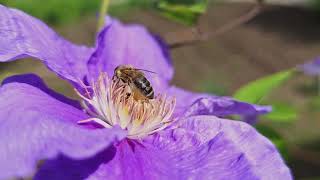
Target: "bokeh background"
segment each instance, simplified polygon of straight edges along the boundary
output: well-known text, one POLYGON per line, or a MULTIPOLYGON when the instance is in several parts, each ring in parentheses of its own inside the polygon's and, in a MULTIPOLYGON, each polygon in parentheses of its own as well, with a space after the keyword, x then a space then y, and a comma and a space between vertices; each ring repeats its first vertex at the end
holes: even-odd
MULTIPOLYGON (((172 84, 194 91, 212 93, 218 95, 232 96, 239 88, 256 79, 295 67, 311 60, 320 55, 320 0, 265 0, 262 8, 257 14, 241 24, 199 41, 181 45, 171 48, 171 55, 175 68, 175 74, 172 84)), ((273 117, 262 117, 256 126, 259 131, 271 139, 277 145, 296 178, 307 180, 320 179, 320 105, 319 82, 317 78, 308 76, 301 73, 293 77, 275 89, 265 98, 264 103, 273 105, 281 111, 273 117)), ((127 23, 137 23, 145 25, 151 31, 163 37, 168 43, 189 38, 193 35, 190 30, 194 27, 198 27, 205 33, 215 32, 245 16, 258 2, 254 0, 207 0, 112 0, 107 12, 127 23)), ((20 9, 43 20, 65 38, 75 43, 93 46, 97 28, 98 17, 101 0, 48 0, 44 2, 40 0, 0 0, 1 4, 20 9)), ((51 73, 38 61, 27 59, 20 61, 0 64, 0 81, 10 75, 24 73, 35 73, 43 77, 50 87, 68 96, 77 98, 71 86, 51 73)))

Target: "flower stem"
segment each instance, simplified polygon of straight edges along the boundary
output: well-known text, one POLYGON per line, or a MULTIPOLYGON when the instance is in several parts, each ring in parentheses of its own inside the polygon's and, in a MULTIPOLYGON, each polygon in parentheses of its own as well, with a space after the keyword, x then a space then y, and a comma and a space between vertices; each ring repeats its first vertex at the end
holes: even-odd
POLYGON ((97 32, 99 32, 104 25, 105 23, 105 16, 107 12, 110 1, 111 0, 102 0, 101 6, 100 9, 98 23, 97 28, 97 32))

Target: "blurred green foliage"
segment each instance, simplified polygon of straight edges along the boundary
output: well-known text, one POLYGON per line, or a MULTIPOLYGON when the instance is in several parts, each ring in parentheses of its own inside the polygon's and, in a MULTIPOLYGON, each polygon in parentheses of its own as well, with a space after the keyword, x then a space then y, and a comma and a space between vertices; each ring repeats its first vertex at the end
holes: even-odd
MULTIPOLYGON (((45 2, 41 0, 0 0, 0 4, 19 9, 28 13, 42 20, 51 25, 57 25, 67 23, 71 21, 78 20, 84 17, 89 14, 94 14, 98 15, 101 0, 46 0, 45 2)), ((156 7, 156 9, 160 10, 162 14, 169 18, 169 19, 181 22, 185 24, 193 24, 196 20, 199 15, 205 12, 208 0, 110 0, 110 4, 109 13, 112 15, 120 16, 131 10, 138 7, 141 8, 149 8, 156 7)))
POLYGON ((243 86, 238 90, 234 94, 234 98, 238 99, 238 100, 256 104, 267 104, 272 105, 272 112, 268 113, 265 117, 270 120, 278 122, 290 122, 297 119, 298 115, 298 110, 292 105, 287 103, 281 102, 266 102, 262 100, 267 96, 276 88, 282 85, 296 74, 294 69, 289 70, 280 72, 266 76, 251 82, 243 86))
POLYGON ((274 89, 284 84, 288 79, 292 78, 295 73, 295 70, 287 70, 266 76, 251 82, 243 86, 238 90, 234 94, 234 98, 238 99, 238 100, 256 104, 268 104, 272 105, 272 112, 266 115, 268 119, 279 122, 289 122, 293 120, 297 119, 298 114, 296 108, 289 104, 281 102, 271 102, 273 103, 262 102, 263 98, 270 94, 274 89))
POLYGON ((313 9, 320 13, 320 0, 309 0, 309 6, 313 9))
POLYGON ((191 25, 195 23, 199 15, 200 15, 205 12, 208 4, 208 0, 158 0, 157 5, 158 9, 160 9, 163 15, 172 20, 174 20, 180 22, 184 24, 191 25))
POLYGON ((96 12, 99 8, 100 0, 67 0, 63 1, 53 0, 45 0, 47 1, 39 0, 0 0, 0 3, 10 7, 14 7, 21 10, 26 12, 50 24, 54 25, 69 22, 74 19, 78 19, 92 12, 96 12))
POLYGON ((272 112, 265 115, 265 117, 269 120, 277 122, 291 122, 298 119, 298 110, 291 104, 286 103, 282 102, 274 102, 270 103, 265 103, 267 104, 271 104, 272 106, 272 112))
POLYGON ((245 85, 238 90, 234 93, 234 97, 239 100, 251 103, 258 104, 268 104, 272 105, 272 112, 268 113, 265 117, 266 117, 270 120, 278 122, 290 122, 297 119, 298 114, 296 109, 292 105, 281 102, 263 102, 263 98, 270 94, 274 89, 284 84, 288 79, 292 78, 295 73, 295 70, 289 70, 280 72, 267 76, 261 78, 245 85))
POLYGON ((284 71, 280 72, 267 76, 261 78, 257 80, 251 82, 245 85, 238 90, 234 93, 234 97, 239 100, 257 104, 261 102, 262 99, 266 96, 271 93, 271 91, 280 86, 287 80, 294 75, 295 70, 286 70, 288 71, 284 71))
MULTIPOLYGON (((72 21, 78 20, 90 14, 96 14, 98 17, 99 7, 102 0, 45 0, 47 1, 39 0, 0 0, 0 4, 19 9, 38 18, 51 25, 58 25, 71 22, 72 21)), ((111 0, 110 14, 119 14, 124 13, 130 9, 128 8, 141 7, 150 7, 151 1, 147 0, 111 0)))

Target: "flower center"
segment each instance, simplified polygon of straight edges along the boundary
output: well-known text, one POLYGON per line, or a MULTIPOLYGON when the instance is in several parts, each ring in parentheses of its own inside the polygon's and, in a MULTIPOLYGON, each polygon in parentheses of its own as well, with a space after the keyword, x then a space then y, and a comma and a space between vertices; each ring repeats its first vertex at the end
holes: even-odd
POLYGON ((128 138, 137 139, 141 138, 161 130, 165 128, 174 121, 171 117, 173 113, 175 105, 175 98, 169 98, 165 95, 158 94, 154 99, 142 100, 136 100, 133 96, 133 91, 129 85, 118 79, 111 80, 106 73, 101 73, 97 81, 91 84, 91 86, 83 86, 86 91, 86 95, 84 96, 78 93, 83 99, 83 104, 85 109, 93 118, 79 121, 79 123, 84 123, 93 121, 107 128, 117 125, 128 131, 128 138), (90 89, 92 92, 88 93, 90 89))

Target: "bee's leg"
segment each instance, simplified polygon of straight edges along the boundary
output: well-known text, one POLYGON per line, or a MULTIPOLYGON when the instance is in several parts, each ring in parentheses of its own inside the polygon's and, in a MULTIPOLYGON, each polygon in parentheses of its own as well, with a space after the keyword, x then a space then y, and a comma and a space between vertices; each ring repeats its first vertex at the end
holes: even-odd
POLYGON ((119 79, 117 76, 113 75, 112 80, 114 82, 118 81, 119 79))
POLYGON ((126 94, 126 100, 130 98, 131 94, 132 93, 128 92, 126 94))
MULTIPOLYGON (((129 92, 125 92, 125 96, 124 99, 125 101, 129 99, 131 95, 131 93, 129 92)), ((122 100, 119 101, 122 102, 122 100)))
POLYGON ((123 86, 123 90, 125 94, 125 98, 126 100, 129 99, 130 96, 132 96, 132 93, 134 92, 132 92, 130 87, 128 86, 123 86))

